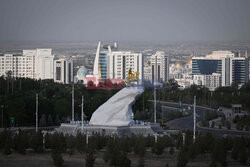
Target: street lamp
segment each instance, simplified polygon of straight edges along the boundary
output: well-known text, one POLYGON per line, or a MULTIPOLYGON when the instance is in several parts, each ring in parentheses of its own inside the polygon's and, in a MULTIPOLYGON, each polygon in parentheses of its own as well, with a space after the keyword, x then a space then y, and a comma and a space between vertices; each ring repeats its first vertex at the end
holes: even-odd
POLYGON ((3 113, 4 105, 1 105, 2 111, 2 129, 3 127, 3 113))

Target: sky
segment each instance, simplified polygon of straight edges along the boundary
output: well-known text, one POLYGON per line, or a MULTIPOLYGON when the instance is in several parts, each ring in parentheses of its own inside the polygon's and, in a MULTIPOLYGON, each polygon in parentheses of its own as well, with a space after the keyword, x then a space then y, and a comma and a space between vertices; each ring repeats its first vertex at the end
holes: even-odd
POLYGON ((101 40, 110 41, 145 41, 149 42, 176 41, 244 41, 250 42, 250 0, 0 0, 0 41, 62 41, 66 42, 95 41, 101 40))

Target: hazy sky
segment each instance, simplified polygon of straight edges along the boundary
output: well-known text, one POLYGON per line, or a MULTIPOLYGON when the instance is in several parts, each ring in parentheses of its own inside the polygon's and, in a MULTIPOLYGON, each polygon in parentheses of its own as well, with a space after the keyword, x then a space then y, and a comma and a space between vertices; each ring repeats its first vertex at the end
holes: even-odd
POLYGON ((134 41, 195 41, 199 40, 206 41, 250 41, 250 0, 0 0, 0 41, 93 41, 97 40, 134 41))

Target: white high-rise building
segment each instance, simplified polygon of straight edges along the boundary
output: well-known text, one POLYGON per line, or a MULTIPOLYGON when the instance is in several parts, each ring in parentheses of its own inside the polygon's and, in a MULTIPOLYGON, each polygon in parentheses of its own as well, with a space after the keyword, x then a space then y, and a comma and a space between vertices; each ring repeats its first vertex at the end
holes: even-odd
POLYGON ((143 78, 143 57, 141 53, 136 53, 128 51, 113 51, 115 52, 108 53, 108 78, 115 79, 126 79, 129 71, 130 68, 134 74, 134 72, 139 72, 139 79, 142 80, 143 78))
POLYGON ((14 77, 23 77, 35 79, 53 79, 53 61, 54 57, 52 54, 52 50, 50 49, 38 49, 34 50, 23 50, 23 54, 0 54, 0 76, 5 76, 7 72, 11 71, 11 76, 14 77))
POLYGON ((101 79, 105 80, 106 79, 126 79, 129 70, 131 67, 132 72, 139 72, 139 79, 142 80, 143 78, 143 58, 142 53, 137 53, 129 51, 117 51, 118 48, 116 43, 113 45, 106 45, 102 46, 102 48, 107 50, 101 51, 101 42, 99 42, 98 45, 95 59, 94 66, 93 75, 96 80, 101 79))
POLYGON ((63 83, 69 84, 69 83, 73 82, 73 60, 69 59, 61 58, 57 60, 54 60, 54 82, 63 83))
POLYGON ((160 82, 158 81, 167 82, 169 79, 169 58, 165 53, 161 51, 157 51, 154 55, 152 55, 150 59, 151 63, 151 67, 152 81, 154 80, 160 82))
POLYGON ((53 79, 53 77, 54 71, 53 73, 54 67, 53 69, 54 61, 54 55, 52 55, 52 49, 36 49, 35 63, 36 71, 36 79, 42 79, 40 80, 47 79, 53 79))

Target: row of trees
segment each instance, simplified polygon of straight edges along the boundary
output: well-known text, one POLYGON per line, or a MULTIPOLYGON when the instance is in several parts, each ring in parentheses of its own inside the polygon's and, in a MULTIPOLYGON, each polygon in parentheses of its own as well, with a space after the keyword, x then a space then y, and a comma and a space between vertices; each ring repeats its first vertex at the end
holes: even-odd
MULTIPOLYGON (((19 126, 29 126, 35 124, 35 94, 39 93, 39 120, 44 114, 45 116, 47 122, 52 122, 56 124, 61 121, 65 122, 71 118, 71 95, 72 85, 54 83, 53 80, 35 80, 24 78, 14 78, 8 77, 0 77, 0 104, 4 112, 3 117, 5 127, 10 126, 10 117, 15 117, 15 124, 19 126), (50 116, 50 121, 47 120, 50 116)), ((179 91, 177 81, 171 80, 168 82, 163 84, 162 88, 156 90, 157 96, 157 100, 170 101, 192 104, 193 102, 193 96, 197 96, 197 104, 216 108, 219 106, 224 106, 228 107, 233 103, 241 103, 246 110, 250 110, 250 104, 247 99, 250 99, 250 83, 245 84, 239 90, 236 84, 229 87, 223 87, 216 89, 213 93, 204 87, 193 85, 190 87, 179 91)), ((75 114, 76 120, 80 119, 81 111, 80 105, 81 103, 81 97, 84 96, 84 111, 88 119, 90 118, 93 112, 119 90, 115 89, 87 89, 83 84, 75 84, 75 114)), ((142 95, 141 95, 133 106, 136 118, 142 120, 149 120, 154 119, 152 115, 153 111, 152 103, 148 101, 153 99, 153 88, 147 87, 142 95)), ((161 111, 161 106, 157 106, 159 111, 161 111)), ((160 118, 161 112, 157 113, 160 118)))
POLYGON ((142 136, 121 137, 113 136, 105 136, 98 134, 94 134, 89 137, 88 143, 86 143, 86 136, 79 133, 75 136, 69 135, 64 135, 59 133, 49 134, 47 133, 44 137, 41 132, 36 133, 31 131, 20 131, 16 134, 12 135, 9 130, 0 133, 0 150, 2 150, 3 154, 8 155, 15 151, 21 154, 25 154, 27 148, 31 148, 38 153, 51 150, 51 158, 53 159, 56 166, 61 166, 63 163, 63 158, 62 154, 66 153, 70 156, 77 152, 83 155, 85 159, 86 166, 90 167, 94 165, 95 159, 95 154, 100 151, 103 152, 103 160, 111 166, 122 167, 128 167, 131 165, 131 161, 128 156, 128 154, 133 154, 139 157, 138 166, 144 166, 144 157, 147 152, 151 150, 153 156, 159 157, 165 152, 167 147, 170 156, 177 152, 177 158, 176 163, 178 167, 186 166, 188 162, 194 160, 199 155, 210 155, 210 166, 215 166, 219 164, 222 166, 227 166, 228 154, 233 159, 244 165, 247 161, 248 157, 250 157, 250 138, 239 137, 235 138, 226 137, 224 138, 214 138, 209 132, 205 135, 198 134, 194 143, 192 139, 192 131, 186 131, 185 141, 183 141, 182 135, 164 136, 158 138, 156 143, 153 136, 144 137, 142 136))

